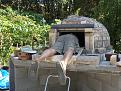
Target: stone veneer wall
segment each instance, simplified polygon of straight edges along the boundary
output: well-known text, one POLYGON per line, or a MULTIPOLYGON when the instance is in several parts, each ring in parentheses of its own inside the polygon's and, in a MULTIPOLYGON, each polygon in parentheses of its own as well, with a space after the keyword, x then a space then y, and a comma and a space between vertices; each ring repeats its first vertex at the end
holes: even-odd
MULTIPOLYGON (((67 75, 71 77, 71 86, 70 91, 121 91, 121 77, 120 72, 116 73, 102 72, 80 72, 76 71, 78 72, 67 72, 67 75)), ((28 68, 24 67, 21 67, 17 66, 19 67, 14 67, 15 73, 15 91, 44 91, 44 89, 45 81, 48 75, 51 74, 56 74, 56 71, 51 69, 52 70, 47 70, 40 68, 39 73, 39 80, 33 79, 33 80, 28 78, 28 68)), ((51 78, 49 81, 49 83, 47 91, 68 91, 66 90, 67 86, 60 86, 57 78, 51 78)), ((9 90, 12 91, 14 90, 9 90)), ((13 75, 12 73, 11 75, 13 75)))

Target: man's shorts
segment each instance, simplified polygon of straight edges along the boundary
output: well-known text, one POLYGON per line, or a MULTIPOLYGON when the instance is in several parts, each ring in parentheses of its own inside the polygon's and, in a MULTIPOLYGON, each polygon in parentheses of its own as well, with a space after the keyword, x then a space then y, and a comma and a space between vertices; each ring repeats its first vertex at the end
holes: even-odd
POLYGON ((67 34, 59 36, 55 43, 52 47, 54 49, 60 54, 64 54, 68 49, 69 48, 74 48, 74 53, 78 52, 80 47, 79 46, 78 40, 77 37, 72 34, 67 34))

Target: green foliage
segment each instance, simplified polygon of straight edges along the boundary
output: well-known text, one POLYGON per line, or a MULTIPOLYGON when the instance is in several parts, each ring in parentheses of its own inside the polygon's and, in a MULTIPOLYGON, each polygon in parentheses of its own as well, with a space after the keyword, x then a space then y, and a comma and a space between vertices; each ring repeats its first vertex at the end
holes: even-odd
POLYGON ((121 31, 120 33, 121 29, 121 13, 120 15, 121 11, 121 0, 114 0, 110 1, 106 0, 100 0, 100 1, 98 5, 98 6, 95 7, 93 17, 97 18, 96 19, 104 24, 108 30, 111 38, 111 43, 116 52, 121 52, 121 31))
POLYGON ((96 19, 105 25, 109 32, 111 39, 111 43, 116 51, 117 52, 121 52, 121 31, 120 33, 121 27, 121 0, 77 0, 0 0, 0 7, 4 8, 9 5, 13 8, 20 11, 14 11, 10 8, 4 9, 6 10, 0 9, 0 31, 6 30, 7 31, 5 35, 3 36, 10 36, 11 38, 12 39, 6 38, 6 40, 10 40, 8 43, 10 46, 11 39, 15 42, 14 43, 12 42, 15 47, 18 43, 18 45, 31 44, 35 44, 29 40, 33 39, 36 40, 36 38, 38 42, 35 42, 38 44, 39 42, 43 44, 47 44, 43 41, 48 39, 47 38, 42 36, 47 36, 48 33, 47 32, 49 31, 44 31, 50 27, 45 23, 47 22, 51 24, 54 20, 54 24, 56 20, 54 19, 61 19, 65 18, 69 15, 75 14, 85 16, 92 17, 96 19), (37 12, 37 13, 29 12, 31 11, 37 12), (28 12, 23 12, 27 10, 30 11, 28 12), (30 36, 32 36, 34 37, 30 39, 30 36), (23 37, 26 37, 26 39, 23 39, 23 37), (11 34, 6 34, 9 32, 11 34), (46 21, 44 20, 45 18, 46 20, 46 21), (13 34, 15 33, 16 35, 13 34), (43 35, 38 35, 41 34, 43 35))
POLYGON ((31 14, 31 16, 29 12, 29 14, 25 12, 26 13, 21 13, 21 15, 20 16, 20 12, 14 11, 9 7, 8 8, 4 9, 6 10, 0 9, 0 41, 1 39, 0 46, 0 58, 4 65, 6 65, 6 62, 10 55, 13 51, 13 46, 16 47, 16 46, 31 45, 33 47, 41 47, 46 46, 46 44, 48 40, 48 31, 50 27, 49 25, 45 24, 45 22, 41 15, 37 14, 31 14))

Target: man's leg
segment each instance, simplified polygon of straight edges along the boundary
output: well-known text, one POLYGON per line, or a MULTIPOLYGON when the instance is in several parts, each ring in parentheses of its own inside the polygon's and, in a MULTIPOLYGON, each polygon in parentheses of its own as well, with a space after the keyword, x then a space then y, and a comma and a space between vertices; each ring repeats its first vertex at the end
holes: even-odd
POLYGON ((66 67, 68 63, 72 57, 73 56, 74 48, 70 48, 69 46, 68 50, 64 53, 64 56, 62 60, 56 63, 57 70, 60 77, 59 76, 60 83, 61 85, 65 85, 66 83, 66 67))
POLYGON ((36 58, 35 57, 35 61, 41 61, 48 57, 54 56, 56 54, 56 50, 52 48, 48 48, 50 49, 46 49, 41 55, 36 58))
POLYGON ((72 57, 74 52, 74 48, 69 47, 66 52, 65 51, 62 61, 61 59, 62 64, 63 62, 64 70, 66 70, 66 67, 69 62, 70 61, 72 57))

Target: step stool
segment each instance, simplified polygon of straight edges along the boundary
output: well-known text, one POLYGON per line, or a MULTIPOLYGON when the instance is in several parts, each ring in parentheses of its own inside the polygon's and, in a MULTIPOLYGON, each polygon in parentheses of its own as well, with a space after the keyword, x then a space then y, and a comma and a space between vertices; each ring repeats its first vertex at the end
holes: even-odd
MULTIPOLYGON (((49 75, 46 80, 46 85, 45 83, 44 91, 48 90, 47 89, 48 84, 49 80, 49 78, 53 77, 54 78, 59 78, 59 76, 57 75, 49 75)), ((70 87, 70 83, 71 81, 70 77, 66 76, 66 77, 68 80, 68 86, 67 91, 69 91, 70 87)))

